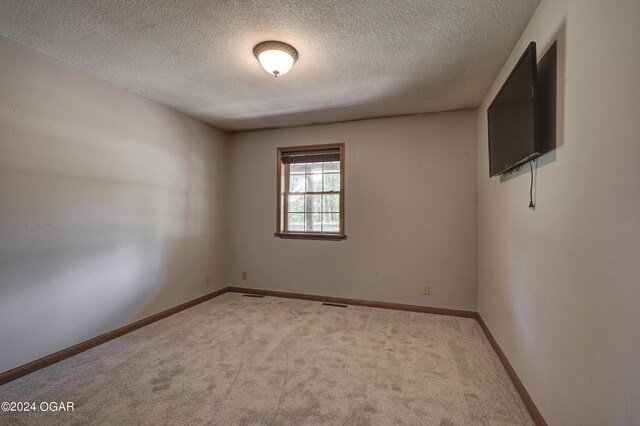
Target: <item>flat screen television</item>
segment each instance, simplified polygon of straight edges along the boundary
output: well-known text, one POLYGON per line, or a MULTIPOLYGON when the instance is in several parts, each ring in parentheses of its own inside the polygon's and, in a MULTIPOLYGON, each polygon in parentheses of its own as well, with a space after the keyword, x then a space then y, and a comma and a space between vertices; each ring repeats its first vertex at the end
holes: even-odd
POLYGON ((531 160, 540 155, 539 101, 536 54, 536 42, 531 42, 510 74, 488 109, 489 151, 489 161, 490 177, 501 174, 531 160))

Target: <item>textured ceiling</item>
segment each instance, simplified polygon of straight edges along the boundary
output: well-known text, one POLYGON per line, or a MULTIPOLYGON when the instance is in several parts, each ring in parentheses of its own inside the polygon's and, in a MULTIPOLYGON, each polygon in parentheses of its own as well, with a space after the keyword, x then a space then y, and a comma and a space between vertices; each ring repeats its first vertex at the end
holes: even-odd
POLYGON ((0 34, 225 130, 242 130, 301 125, 476 107, 481 101, 538 4, 540 0, 376 0, 364 1, 332 0, 256 0, 242 1, 184 0, 165 1, 85 0, 1 0, 0 5, 0 34), (264 72, 251 52, 256 43, 269 39, 281 40, 296 47, 301 57, 290 73, 277 79, 264 72))

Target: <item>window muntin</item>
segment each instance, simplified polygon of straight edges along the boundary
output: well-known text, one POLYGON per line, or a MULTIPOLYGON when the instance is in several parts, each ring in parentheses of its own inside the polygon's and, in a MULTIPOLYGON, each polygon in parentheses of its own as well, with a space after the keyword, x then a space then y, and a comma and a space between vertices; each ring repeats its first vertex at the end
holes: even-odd
POLYGON ((278 229, 276 236, 311 237, 338 239, 344 238, 344 187, 343 183, 344 171, 344 144, 302 147, 278 148, 278 229))

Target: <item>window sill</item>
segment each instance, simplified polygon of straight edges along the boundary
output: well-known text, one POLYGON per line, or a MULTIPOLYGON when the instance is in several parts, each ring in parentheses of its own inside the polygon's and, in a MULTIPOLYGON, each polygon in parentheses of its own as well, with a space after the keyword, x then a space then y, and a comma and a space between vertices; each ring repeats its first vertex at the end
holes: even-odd
POLYGON ((308 233, 293 233, 289 232, 287 233, 274 233, 274 236, 284 239, 295 239, 318 240, 323 240, 338 241, 347 239, 347 235, 337 234, 308 233))

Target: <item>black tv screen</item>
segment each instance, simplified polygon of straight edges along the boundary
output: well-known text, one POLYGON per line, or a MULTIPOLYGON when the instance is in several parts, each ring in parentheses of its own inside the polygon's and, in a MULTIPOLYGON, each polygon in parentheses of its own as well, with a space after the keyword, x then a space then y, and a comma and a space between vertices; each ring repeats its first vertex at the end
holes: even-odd
POLYGON ((490 176, 494 176, 505 172, 540 155, 538 120, 539 113, 538 108, 536 46, 535 42, 531 42, 493 101, 488 109, 489 151, 490 176))

